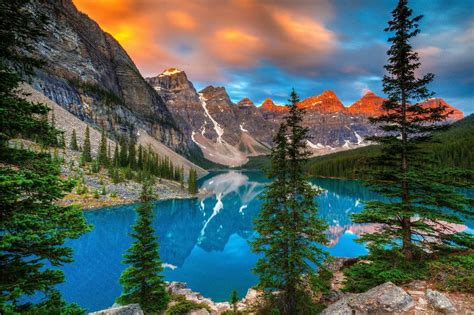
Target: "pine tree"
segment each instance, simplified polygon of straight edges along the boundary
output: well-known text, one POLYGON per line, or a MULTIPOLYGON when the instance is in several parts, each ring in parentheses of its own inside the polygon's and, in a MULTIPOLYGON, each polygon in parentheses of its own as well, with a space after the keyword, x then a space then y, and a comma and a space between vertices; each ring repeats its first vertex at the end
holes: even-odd
POLYGON ((294 89, 290 96, 289 113, 285 121, 281 125, 274 139, 274 147, 271 153, 271 167, 268 174, 272 181, 266 188, 264 195, 264 203, 260 212, 254 223, 255 229, 258 235, 251 243, 254 251, 258 253, 263 253, 263 257, 259 259, 254 270, 259 274, 259 287, 266 292, 270 303, 279 308, 280 312, 284 314, 295 314, 306 313, 310 304, 308 298, 310 292, 306 292, 306 284, 319 281, 313 266, 321 268, 326 256, 318 244, 325 244, 327 240, 324 232, 328 226, 317 216, 317 209, 314 199, 318 192, 312 187, 305 175, 303 167, 309 156, 305 146, 307 138, 307 128, 303 128, 301 124, 304 113, 303 109, 296 107, 299 100, 294 89), (276 296, 271 292, 280 291, 280 295, 276 296))
POLYGON ((117 142, 115 145, 114 155, 113 156, 112 163, 114 167, 118 167, 119 165, 119 158, 120 160, 119 153, 119 148, 117 142))
POLYGON ((132 138, 131 137, 129 141, 128 156, 128 164, 132 170, 136 168, 136 153, 135 140, 132 138))
POLYGON ((90 137, 90 133, 89 126, 87 126, 86 129, 84 137, 84 141, 82 151, 82 160, 85 162, 90 162, 92 161, 91 148, 90 137))
POLYGON ((191 168, 190 168, 189 172, 188 181, 188 192, 191 194, 195 194, 198 192, 197 177, 197 172, 195 169, 191 168))
POLYGON ((382 154, 372 162, 378 171, 372 174, 372 189, 390 198, 391 202, 375 201, 367 203, 364 211, 354 216, 354 222, 380 224, 381 228, 376 232, 363 235, 359 240, 370 242, 371 248, 382 250, 388 246, 394 249, 400 249, 406 260, 413 260, 416 253, 431 252, 443 244, 451 246, 457 242, 464 243, 473 238, 464 233, 456 233, 449 223, 462 224, 462 217, 472 217, 473 211, 468 202, 470 201, 454 191, 452 187, 443 182, 439 169, 429 167, 428 155, 420 149, 420 144, 430 141, 432 132, 447 126, 443 123, 447 117, 446 108, 442 106, 432 108, 422 107, 418 102, 427 99, 433 95, 426 87, 433 79, 432 73, 419 77, 417 70, 421 65, 419 59, 410 42, 420 31, 418 25, 422 16, 412 17, 412 11, 407 4, 407 0, 400 0, 392 13, 392 19, 384 31, 394 33, 388 40, 393 44, 388 51, 389 58, 383 82, 384 93, 388 95, 388 100, 381 105, 385 113, 370 120, 384 131, 385 135, 368 138, 382 144, 382 154))
POLYGON ((181 166, 180 177, 179 181, 180 183, 180 188, 183 189, 184 189, 184 168, 185 167, 181 166))
POLYGON ((128 165, 129 160, 128 157, 128 149, 126 141, 124 137, 121 137, 119 141, 120 147, 120 153, 119 158, 120 166, 123 167, 127 167, 128 165))
POLYGON ((76 314, 81 311, 78 307, 68 305, 64 302, 55 287, 64 280, 63 271, 49 266, 59 266, 72 260, 72 249, 64 246, 65 240, 76 238, 83 234, 88 228, 81 210, 77 208, 58 206, 57 201, 63 197, 63 192, 71 187, 60 179, 58 167, 53 162, 49 153, 36 152, 9 146, 9 141, 14 138, 21 137, 29 138, 45 145, 56 145, 59 133, 46 118, 49 110, 46 104, 27 101, 18 90, 22 78, 16 69, 22 69, 24 75, 28 75, 39 62, 23 52, 32 52, 44 26, 44 15, 31 13, 29 1, 19 0, 1 1, 0 8, 0 181, 0 271, 0 314, 16 314, 21 313, 42 314, 47 312, 76 314), (45 299, 36 305, 28 303, 24 297, 35 294, 44 295, 45 299))
POLYGON ((100 166, 106 166, 108 165, 107 148, 107 138, 105 130, 103 129, 102 131, 100 144, 99 147, 97 158, 97 162, 98 162, 100 166))
POLYGON ((138 153, 137 167, 139 170, 143 170, 144 166, 144 165, 143 148, 141 144, 139 144, 138 153))
POLYGON ((76 151, 80 150, 79 149, 77 142, 76 130, 74 129, 73 129, 71 137, 70 145, 70 149, 76 151))
POLYGON ((237 304, 239 301, 239 299, 237 291, 234 289, 231 294, 230 299, 229 301, 232 306, 233 312, 233 314, 237 314, 237 304))
POLYGON ((158 251, 158 243, 155 231, 152 226, 153 216, 152 193, 149 185, 145 184, 141 195, 141 202, 136 211, 138 215, 138 219, 133 227, 133 232, 130 234, 135 240, 131 247, 126 251, 124 263, 130 266, 122 273, 119 281, 123 288, 122 295, 117 299, 117 303, 123 304, 138 303, 145 313, 158 313, 166 307, 169 299, 168 295, 165 289, 163 278, 160 273, 163 271, 162 263, 158 251))

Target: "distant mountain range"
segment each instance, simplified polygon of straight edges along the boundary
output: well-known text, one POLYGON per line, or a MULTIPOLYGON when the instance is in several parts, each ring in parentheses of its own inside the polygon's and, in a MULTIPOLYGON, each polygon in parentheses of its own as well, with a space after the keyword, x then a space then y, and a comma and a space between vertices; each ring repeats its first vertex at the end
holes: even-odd
MULTIPOLYGON (((219 164, 237 166, 247 162, 249 156, 267 154, 272 146, 272 137, 288 110, 287 106, 277 105, 270 99, 266 99, 258 108, 249 98, 244 98, 234 105, 224 87, 207 87, 201 91, 196 91, 193 84, 189 81, 185 72, 175 68, 166 70, 158 76, 146 79, 164 100, 181 130, 190 135, 193 142, 199 146, 207 159, 219 164)), ((321 155, 368 145, 364 138, 377 132, 376 128, 369 123, 367 117, 382 114, 381 106, 385 99, 369 92, 349 107, 345 107, 333 91, 326 90, 320 94, 303 99, 298 105, 306 110, 303 123, 309 130, 308 147, 314 155, 321 155)), ((463 118, 463 113, 448 104, 442 99, 432 99, 423 103, 426 106, 447 105, 447 111, 452 112, 449 119, 456 120, 463 118)))
MULTIPOLYGON (((267 99, 258 107, 246 97, 234 105, 224 87, 209 86, 198 92, 184 72, 174 68, 168 69, 156 77, 144 79, 131 59, 121 45, 110 35, 102 30, 96 22, 77 10, 71 0, 45 0, 40 3, 33 2, 32 9, 47 16, 49 21, 44 30, 45 35, 36 46, 36 56, 45 61, 46 65, 36 73, 31 83, 34 88, 85 122, 98 128, 105 128, 112 139, 125 135, 137 138, 139 143, 148 145, 152 141, 164 145, 187 158, 202 165, 208 160, 222 165, 233 166, 242 165, 248 161, 248 157, 268 154, 272 145, 272 137, 288 109, 267 99)), ((383 98, 369 92, 351 106, 345 107, 333 91, 325 91, 319 95, 309 97, 301 101, 300 106, 307 110, 303 124, 309 128, 310 139, 307 144, 315 156, 366 145, 364 138, 378 131, 368 123, 367 116, 379 114, 383 98)), ((454 121, 463 117, 462 112, 450 106, 454 111, 451 117, 454 121)), ((441 98, 427 101, 429 107, 439 103, 446 104, 441 98)), ((164 149, 158 153, 176 158, 164 149)))

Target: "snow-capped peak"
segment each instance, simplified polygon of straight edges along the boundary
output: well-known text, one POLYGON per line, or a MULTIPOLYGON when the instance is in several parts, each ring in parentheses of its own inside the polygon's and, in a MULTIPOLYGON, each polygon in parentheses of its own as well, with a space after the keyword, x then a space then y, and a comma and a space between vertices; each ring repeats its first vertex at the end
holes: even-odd
POLYGON ((177 68, 169 68, 164 71, 159 75, 160 77, 165 76, 167 76, 175 74, 182 72, 183 71, 177 68))

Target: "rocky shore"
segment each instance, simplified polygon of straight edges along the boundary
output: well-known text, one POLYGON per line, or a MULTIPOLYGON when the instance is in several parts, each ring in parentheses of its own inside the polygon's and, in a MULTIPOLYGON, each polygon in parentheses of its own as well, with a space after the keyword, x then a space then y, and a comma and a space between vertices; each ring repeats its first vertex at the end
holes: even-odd
MULTIPOLYGON (((354 259, 340 258, 334 258, 328 267, 334 274, 329 294, 322 295, 319 302, 328 306, 320 314, 327 315, 350 315, 355 314, 359 315, 378 314, 421 315, 458 314, 474 314, 474 294, 464 293, 447 293, 433 290, 429 281, 421 281, 417 280, 401 286, 388 282, 375 287, 363 293, 345 293, 340 290, 342 277, 341 267, 354 263, 354 259)), ((205 305, 207 308, 198 308, 186 313, 190 315, 218 315, 231 311, 232 307, 229 302, 215 302, 188 288, 186 283, 176 282, 167 283, 169 295, 182 297, 197 304, 205 305)), ((259 306, 262 301, 262 296, 260 292, 250 287, 245 297, 237 303, 237 311, 247 314, 256 314, 259 306)), ((115 305, 111 308, 89 314, 98 315, 144 315, 138 304, 132 304, 124 306, 115 305)), ((175 302, 170 302, 170 306, 175 302)))

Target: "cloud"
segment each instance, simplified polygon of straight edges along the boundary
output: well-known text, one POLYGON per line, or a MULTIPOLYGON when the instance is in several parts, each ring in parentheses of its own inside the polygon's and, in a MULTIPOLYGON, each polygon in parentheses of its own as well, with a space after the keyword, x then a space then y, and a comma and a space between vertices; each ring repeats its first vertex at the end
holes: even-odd
POLYGON ((329 0, 296 2, 287 0, 279 1, 241 0, 205 0, 171 2, 166 0, 107 0, 103 1, 89 0, 73 0, 78 9, 85 12, 118 40, 131 56, 141 71, 147 76, 156 75, 166 68, 176 66, 186 70, 189 76, 196 79, 207 80, 211 78, 225 80, 224 70, 253 67, 264 59, 290 71, 301 71, 310 66, 322 65, 337 43, 337 36, 324 25, 333 15, 329 0))
MULTIPOLYGON (((170 67, 182 68, 198 88, 209 84, 226 86, 233 100, 247 96, 258 103, 271 96, 283 104, 291 87, 295 87, 302 97, 318 94, 326 89, 333 89, 346 105, 351 104, 367 89, 382 95, 383 65, 387 62, 388 36, 384 31, 394 5, 393 1, 353 0, 207 0, 180 1, 158 0, 73 0, 77 7, 99 23, 103 29, 112 34, 125 48, 144 76, 153 76, 170 67)), ((462 1, 454 4, 449 0, 420 0, 410 2, 415 14, 425 14, 420 24, 422 31, 413 43, 421 58, 422 66, 418 73, 434 72, 436 76, 431 88, 441 97, 458 102, 458 106, 467 113, 474 112, 474 93, 472 87, 474 83, 474 23, 472 19, 472 1, 462 1)))

